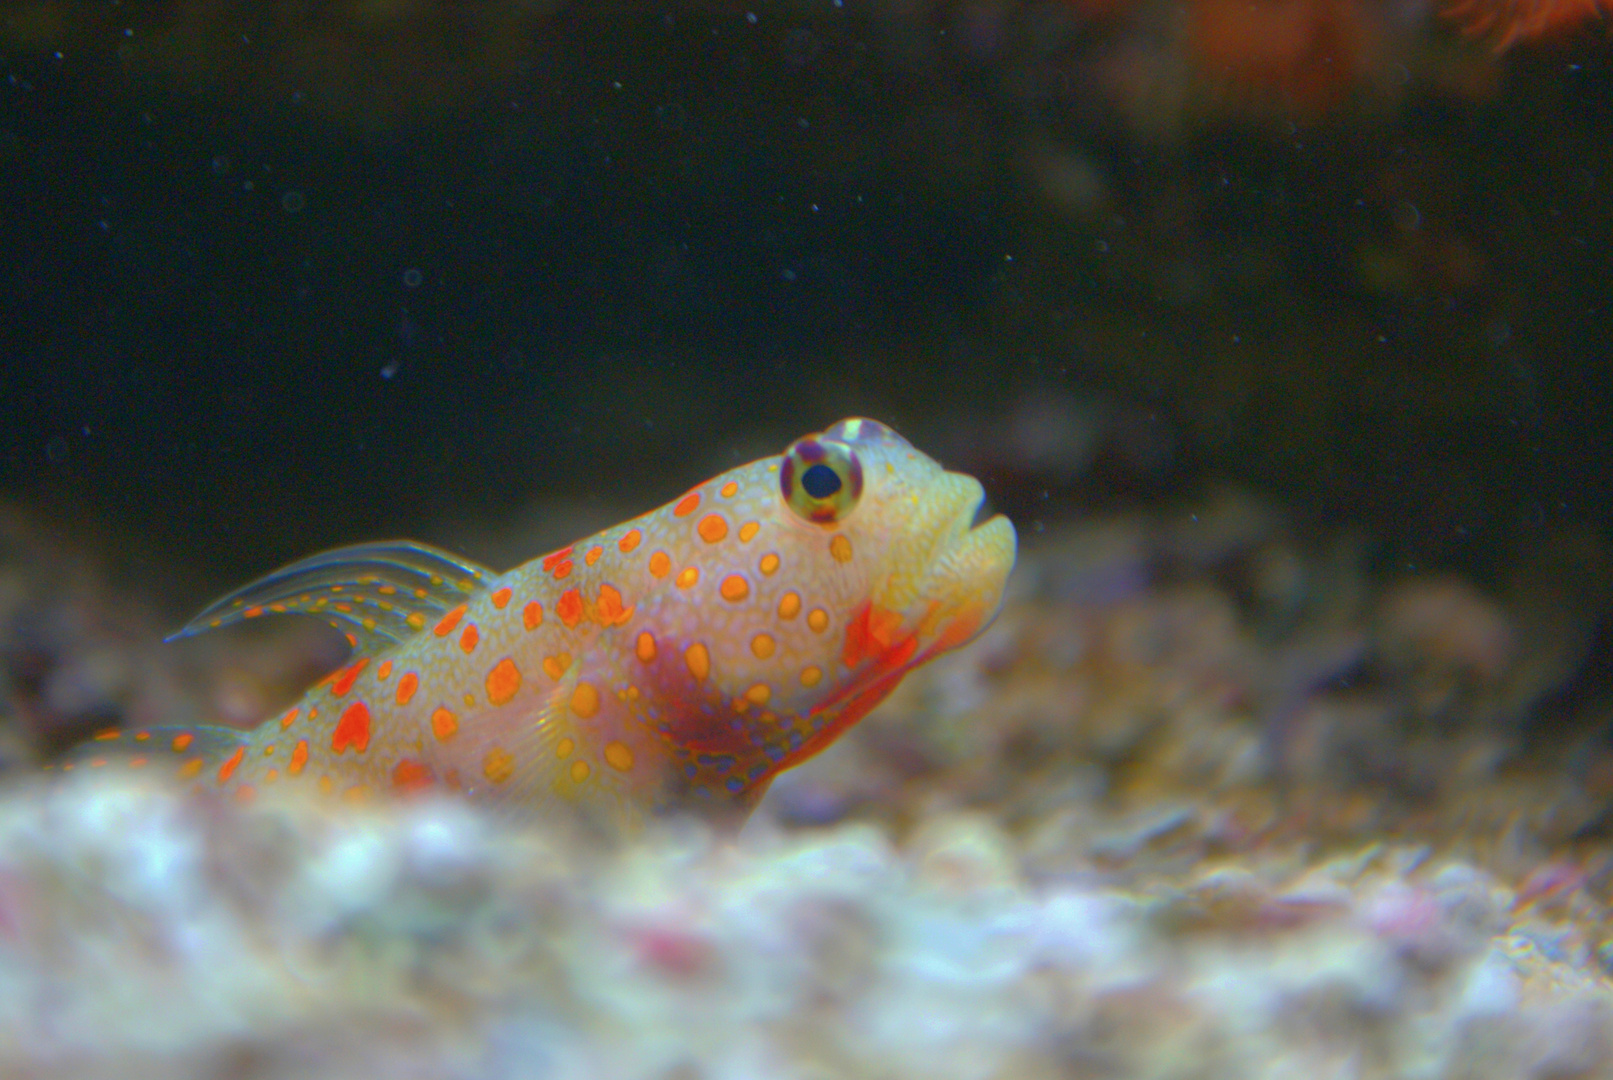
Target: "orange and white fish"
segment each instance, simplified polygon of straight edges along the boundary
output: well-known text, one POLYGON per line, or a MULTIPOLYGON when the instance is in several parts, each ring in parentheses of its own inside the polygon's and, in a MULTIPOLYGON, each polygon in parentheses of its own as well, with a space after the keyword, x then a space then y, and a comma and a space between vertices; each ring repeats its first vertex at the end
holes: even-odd
POLYGON ((1017 551, 1013 526, 1001 516, 973 524, 984 493, 975 478, 946 471, 888 428, 869 419, 850 419, 794 442, 784 453, 725 472, 658 509, 500 575, 426 545, 404 542, 345 547, 292 564, 213 604, 174 638, 272 613, 320 614, 348 634, 355 654, 288 711, 249 732, 215 727, 104 733, 86 752, 102 763, 115 740, 126 764, 176 761, 181 775, 244 800, 265 789, 296 786, 351 797, 442 788, 525 812, 575 803, 585 816, 619 825, 679 812, 742 820, 778 773, 818 753, 877 704, 915 667, 974 638, 996 614, 1017 551))

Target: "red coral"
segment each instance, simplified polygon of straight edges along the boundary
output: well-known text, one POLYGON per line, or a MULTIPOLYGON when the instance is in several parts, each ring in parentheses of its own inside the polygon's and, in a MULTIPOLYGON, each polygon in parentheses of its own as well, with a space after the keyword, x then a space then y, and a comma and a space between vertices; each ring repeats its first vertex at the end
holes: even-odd
POLYGON ((1600 0, 1446 0, 1441 9, 1442 16, 1456 24, 1467 36, 1491 38, 1498 53, 1520 43, 1567 36, 1604 17, 1605 13, 1600 0))

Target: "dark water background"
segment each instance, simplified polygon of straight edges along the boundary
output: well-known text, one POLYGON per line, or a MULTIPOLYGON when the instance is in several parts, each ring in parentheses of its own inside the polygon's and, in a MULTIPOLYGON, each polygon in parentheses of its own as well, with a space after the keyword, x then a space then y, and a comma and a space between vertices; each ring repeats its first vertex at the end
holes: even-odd
POLYGON ((1026 534, 1099 505, 1174 498, 1224 480, 1264 490, 1306 522, 1378 536, 1383 563, 1493 575, 1561 526, 1610 527, 1613 72, 1603 31, 1495 56, 1419 11, 1396 16, 1397 51, 1321 107, 1249 106, 1257 92, 1189 82, 1181 99, 1127 113, 1108 89, 1133 40, 1062 5, 821 3, 624 5, 438 4, 142 6, 6 4, 0 25, 0 495, 103 534, 131 577, 180 590, 175 606, 321 546, 392 534, 437 538, 448 521, 495 522, 545 498, 649 505, 717 469, 853 412, 883 418, 953 465, 976 470, 1026 534))

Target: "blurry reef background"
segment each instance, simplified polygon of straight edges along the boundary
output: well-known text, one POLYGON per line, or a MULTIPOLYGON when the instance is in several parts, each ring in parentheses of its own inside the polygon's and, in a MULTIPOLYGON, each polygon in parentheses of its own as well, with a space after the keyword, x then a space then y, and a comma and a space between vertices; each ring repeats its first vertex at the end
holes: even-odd
POLYGON ((1613 198, 1613 26, 1593 0, 873 0, 648 4, 397 0, 0 3, 0 1076, 324 1076, 1613 1077, 1613 198), (326 818, 306 807, 213 805, 87 775, 47 790, 31 766, 100 727, 216 719, 251 725, 342 659, 339 640, 295 619, 164 647, 159 639, 216 594, 323 546, 407 535, 503 568, 671 498, 696 481, 854 413, 884 420, 950 467, 973 472, 1019 528, 1023 554, 1000 622, 972 648, 925 669, 826 755, 779 780, 738 848, 677 829, 616 853, 434 802, 326 818))

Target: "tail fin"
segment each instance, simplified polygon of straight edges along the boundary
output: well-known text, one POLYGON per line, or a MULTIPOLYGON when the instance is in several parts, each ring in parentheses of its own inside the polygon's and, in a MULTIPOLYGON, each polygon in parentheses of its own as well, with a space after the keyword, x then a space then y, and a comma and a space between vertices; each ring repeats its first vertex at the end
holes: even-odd
POLYGON ((231 728, 207 725, 187 726, 167 726, 129 730, 109 729, 101 732, 45 767, 46 771, 69 772, 80 770, 144 770, 162 777, 189 780, 221 767, 249 742, 248 733, 231 728))

